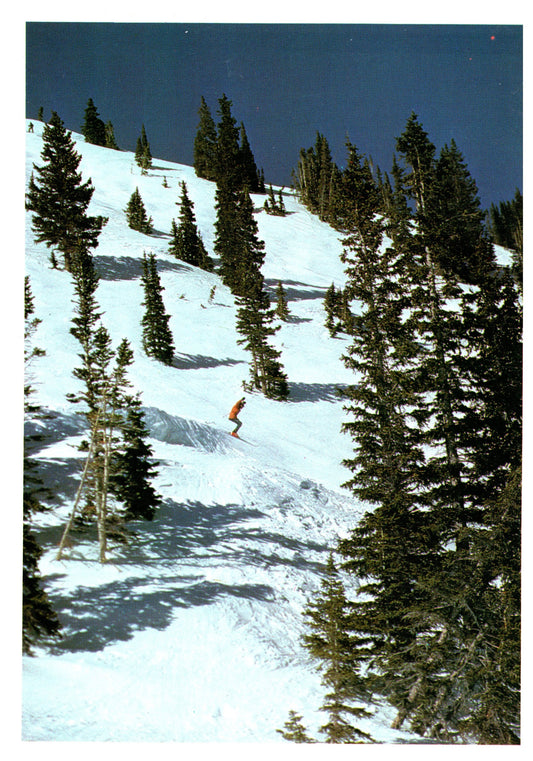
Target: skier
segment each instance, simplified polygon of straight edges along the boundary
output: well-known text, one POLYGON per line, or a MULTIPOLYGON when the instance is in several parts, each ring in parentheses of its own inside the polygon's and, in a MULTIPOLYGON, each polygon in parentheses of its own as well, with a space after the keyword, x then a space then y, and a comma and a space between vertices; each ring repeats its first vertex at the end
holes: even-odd
POLYGON ((241 426, 242 426, 242 422, 238 419, 238 415, 243 408, 246 402, 244 398, 241 398, 232 408, 229 414, 228 419, 234 422, 236 425, 235 429, 231 432, 231 436, 238 437, 237 433, 241 426))

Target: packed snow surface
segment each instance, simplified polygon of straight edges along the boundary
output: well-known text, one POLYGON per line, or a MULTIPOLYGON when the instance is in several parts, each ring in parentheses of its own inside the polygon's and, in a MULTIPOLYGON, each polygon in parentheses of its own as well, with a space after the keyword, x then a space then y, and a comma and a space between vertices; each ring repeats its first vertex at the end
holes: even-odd
MULTIPOLYGON (((142 176, 132 154, 88 145, 81 136, 73 133, 84 182, 91 177, 95 190, 88 213, 109 216, 94 257, 100 280, 96 296, 115 348, 125 336, 136 353, 128 378, 140 393, 159 473, 154 484, 164 501, 153 522, 129 524, 134 536, 128 546, 111 546, 108 564, 99 564, 96 540, 76 534, 62 561, 56 559, 58 541, 70 512, 84 462, 78 446, 85 436, 84 419, 65 395, 81 388, 71 371, 79 365, 77 340, 69 333, 74 312, 72 276, 50 266, 48 248, 34 242, 29 212, 26 221, 26 267, 40 323, 33 342, 47 351, 30 366, 36 399, 47 416, 30 426, 44 435, 36 455, 40 475, 55 496, 51 511, 38 516, 38 538, 45 551, 40 566, 48 594, 63 626, 63 639, 36 648, 34 657, 23 657, 22 738, 34 741, 68 741, 285 743, 278 731, 294 708, 315 738, 326 717, 319 710, 324 694, 320 673, 301 640, 306 630, 302 612, 317 592, 329 551, 354 527, 365 509, 340 485, 350 476, 341 461, 352 454, 350 438, 340 431, 346 416, 335 390, 357 380, 341 361, 347 337, 331 338, 324 324, 323 301, 327 287, 345 283, 339 235, 285 192, 286 218, 268 216, 262 208, 264 197, 254 196, 259 234, 267 249, 263 273, 273 299, 278 281, 283 282, 291 315, 274 338, 290 383, 290 400, 282 403, 247 393, 240 441, 231 438, 228 411, 243 394, 242 381, 248 379, 248 354, 237 343, 234 298, 218 277, 178 261, 167 253, 172 219, 178 219, 182 180, 186 183, 204 243, 214 259, 215 185, 196 177, 193 168, 156 159, 147 176, 142 176), (141 345, 142 289, 140 278, 143 252, 155 253, 176 350, 172 368, 147 358, 141 345), (136 186, 155 225, 153 236, 129 230, 124 210, 136 186)), ((359 724, 380 743, 405 742, 409 735, 391 729, 392 708, 376 705, 373 717, 359 724)), ((27 178, 42 161, 42 123, 27 135, 27 178)))

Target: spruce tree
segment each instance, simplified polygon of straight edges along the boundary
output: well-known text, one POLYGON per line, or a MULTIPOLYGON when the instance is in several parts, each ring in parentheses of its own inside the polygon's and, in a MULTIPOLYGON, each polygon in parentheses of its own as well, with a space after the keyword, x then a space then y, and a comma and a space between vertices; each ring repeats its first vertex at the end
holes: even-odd
POLYGON ((148 139, 147 138, 145 127, 143 123, 141 133, 137 141, 135 155, 135 161, 141 169, 143 174, 152 167, 152 156, 148 139))
POLYGON ((197 176, 209 180, 216 180, 217 176, 216 167, 217 133, 216 126, 203 96, 201 97, 201 104, 198 112, 199 118, 199 123, 194 143, 193 164, 197 176))
POLYGON ((317 741, 308 736, 306 728, 302 725, 302 716, 293 710, 289 710, 289 719, 285 722, 283 730, 277 729, 276 731, 282 735, 285 740, 297 743, 312 743, 317 741))
POLYGON ((118 146, 115 138, 114 129, 112 122, 108 121, 105 125, 105 147, 116 150, 119 150, 119 146, 118 146))
POLYGON ((153 226, 152 217, 148 217, 147 213, 138 188, 137 186, 130 198, 125 211, 129 227, 139 232, 149 235, 153 234, 153 226))
POLYGON ((363 659, 359 654, 359 645, 351 632, 350 607, 341 581, 331 553, 330 554, 322 583, 321 593, 310 605, 305 614, 309 622, 310 634, 304 636, 305 645, 319 662, 323 677, 323 683, 328 690, 322 710, 328 713, 328 722, 321 727, 321 732, 325 733, 327 743, 345 743, 372 742, 371 736, 354 726, 353 719, 372 716, 365 708, 354 705, 355 701, 367 701, 370 696, 366 680, 361 673, 361 664, 363 659))
POLYGON ((185 262, 209 271, 213 271, 213 263, 208 255, 197 227, 194 212, 194 206, 188 195, 186 183, 181 183, 182 192, 179 204, 180 208, 179 223, 178 227, 173 220, 171 233, 172 237, 169 247, 169 252, 181 260, 185 262))
POLYGON ((143 519, 151 521, 157 508, 162 501, 150 481, 157 475, 156 463, 153 462, 153 450, 147 442, 148 434, 144 421, 144 414, 141 408, 141 403, 138 396, 128 396, 125 401, 125 416, 120 425, 123 443, 113 460, 114 475, 112 477, 111 487, 114 494, 124 507, 124 517, 125 521, 143 519))
POLYGON ((412 335, 414 325, 406 316, 409 305, 409 252, 400 247, 383 245, 384 221, 376 214, 381 200, 369 170, 354 145, 348 144, 349 158, 343 177, 341 220, 345 231, 343 259, 348 277, 347 290, 360 307, 354 319, 353 341, 344 358, 345 364, 357 373, 358 383, 344 389, 345 409, 350 418, 342 427, 354 440, 354 457, 343 462, 353 475, 345 485, 360 499, 372 506, 349 537, 339 543, 345 567, 360 578, 359 599, 354 603, 352 622, 355 634, 366 644, 365 658, 374 689, 403 712, 416 677, 409 665, 409 652, 417 637, 430 624, 417 612, 426 602, 422 580, 431 561, 436 542, 424 513, 424 494, 416 491, 419 470, 424 461, 423 440, 418 428, 425 420, 424 401, 417 386, 416 376, 420 350, 412 335))
MULTIPOLYGON (((35 463, 32 458, 31 451, 34 442, 31 434, 25 433, 24 441, 23 486, 23 514, 22 559, 23 568, 22 581, 22 651, 29 656, 33 653, 33 646, 43 637, 56 636, 60 634, 61 626, 59 620, 43 587, 43 582, 39 569, 39 561, 42 556, 42 550, 36 539, 33 526, 35 514, 44 510, 39 497, 39 492, 42 486, 35 474, 35 463)), ((38 318, 32 317, 35 311, 29 278, 25 276, 24 309, 25 323, 24 338, 25 346, 24 351, 25 373, 24 402, 25 422, 27 423, 41 412, 39 406, 29 402, 33 391, 28 375, 30 362, 35 357, 42 355, 43 351, 32 345, 33 336, 40 322, 38 318)))
POLYGON ((215 158, 216 180, 219 186, 223 184, 234 190, 240 190, 243 186, 243 179, 241 161, 241 155, 239 143, 239 130, 231 111, 232 102, 224 95, 219 100, 219 122, 217 128, 217 138, 215 158))
POLYGON ((251 148, 249 143, 244 124, 241 121, 240 130, 239 160, 241 168, 241 185, 247 187, 251 193, 257 193, 260 189, 260 185, 259 174, 251 148))
POLYGON ((290 313, 287 302, 285 291, 280 280, 276 290, 277 298, 276 315, 283 321, 287 321, 289 317, 290 313))
POLYGON ((32 226, 36 242, 45 242, 47 247, 60 251, 64 257, 65 268, 70 271, 79 250, 97 247, 99 234, 107 219, 102 216, 89 217, 86 213, 94 191, 90 179, 84 183, 78 170, 81 157, 75 150, 71 135, 65 128, 57 113, 53 112, 50 121, 43 129, 43 149, 42 154, 43 164, 40 168, 34 164, 37 180, 32 173, 26 198, 26 208, 33 212, 32 226))
POLYGON ((89 98, 85 112, 84 121, 81 130, 86 142, 92 144, 100 146, 106 146, 106 127, 104 122, 99 116, 93 101, 92 98, 89 98))
POLYGON ((154 253, 147 255, 143 253, 143 266, 142 283, 144 290, 144 302, 145 312, 142 319, 143 337, 143 347, 147 355, 167 365, 171 365, 174 357, 174 346, 172 334, 168 324, 170 317, 166 313, 162 296, 163 289, 158 273, 154 253))

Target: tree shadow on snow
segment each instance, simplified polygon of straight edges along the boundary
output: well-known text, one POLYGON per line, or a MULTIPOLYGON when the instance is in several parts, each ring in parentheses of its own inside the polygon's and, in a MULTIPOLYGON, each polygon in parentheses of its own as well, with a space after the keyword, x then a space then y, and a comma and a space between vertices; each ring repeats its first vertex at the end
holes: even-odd
MULTIPOLYGON (((327 288, 319 286, 314 286, 296 281, 288 280, 281 280, 287 301, 289 302, 294 301, 324 299, 327 288)), ((274 294, 280 280, 277 279, 265 278, 265 285, 270 288, 274 294)))
POLYGON ((309 402, 326 401, 333 402, 338 401, 340 397, 340 393, 343 389, 347 388, 346 384, 296 383, 289 382, 289 402, 309 402))
POLYGON ((267 584, 241 583, 234 584, 205 579, 203 567, 269 567, 284 565, 317 572, 323 572, 323 563, 308 560, 310 552, 327 552, 327 545, 306 542, 258 527, 257 520, 265 516, 257 508, 248 509, 241 505, 205 505, 199 502, 182 504, 167 500, 159 510, 153 522, 135 524, 135 536, 131 544, 116 552, 123 557, 115 557, 112 564, 126 572, 128 567, 138 569, 140 573, 97 586, 79 586, 69 591, 49 589, 48 593, 63 627, 62 639, 49 645, 52 654, 67 651, 100 651, 112 642, 129 640, 137 631, 148 629, 164 630, 172 622, 174 609, 213 604, 226 596, 264 602, 275 601, 275 589, 267 584), (141 567, 147 571, 141 576, 141 567))
POLYGON ((239 364, 244 364, 243 360, 239 360, 228 357, 223 359, 219 359, 215 357, 197 354, 198 355, 190 355, 181 353, 180 356, 174 356, 172 366, 178 369, 186 370, 191 369, 204 369, 225 366, 233 366, 239 364))
MULTIPOLYGON (((139 279, 142 274, 142 258, 138 257, 122 256, 113 256, 97 255, 93 257, 96 271, 99 277, 104 280, 114 281, 139 279)), ((184 263, 177 262, 171 262, 161 259, 157 259, 157 266, 158 274, 165 271, 182 272, 187 271, 191 268, 184 263)), ((164 237, 162 232, 160 237, 164 237)))

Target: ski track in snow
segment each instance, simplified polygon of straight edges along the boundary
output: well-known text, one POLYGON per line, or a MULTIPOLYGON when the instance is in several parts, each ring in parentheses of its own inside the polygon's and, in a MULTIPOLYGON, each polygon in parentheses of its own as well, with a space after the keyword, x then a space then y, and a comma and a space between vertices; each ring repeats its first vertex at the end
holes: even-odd
MULTIPOLYGON (((289 378, 291 399, 283 405, 253 394, 241 416, 243 441, 232 439, 227 415, 248 376, 248 356, 236 342, 234 300, 217 276, 179 262, 167 254, 171 220, 179 215, 180 183, 185 179, 201 235, 211 256, 214 237, 214 184, 198 179, 191 168, 157 160, 147 176, 141 176, 131 154, 88 145, 74 132, 83 180, 91 176, 95 191, 89 212, 110 216, 94 255, 100 281, 96 296, 115 346, 127 336, 136 354, 129 376, 141 398, 159 472, 154 484, 164 500, 153 521, 131 523, 132 542, 110 548, 108 564, 99 565, 95 537, 75 535, 63 560, 56 561, 57 544, 72 505, 84 461, 78 446, 86 435, 83 419, 66 400, 66 393, 81 388, 71 373, 78 361, 78 344, 69 332, 73 311, 73 290, 69 274, 49 268, 49 250, 33 241, 30 213, 26 223, 26 266, 40 323, 33 342, 47 350, 31 367, 33 383, 46 417, 28 424, 28 431, 44 436, 34 452, 40 475, 53 494, 52 510, 37 517, 38 539, 45 551, 40 565, 48 593, 63 625, 63 639, 37 647, 35 658, 23 658, 23 740, 284 743, 279 733, 291 708, 299 712, 314 737, 325 717, 318 710, 325 694, 315 665, 300 641, 305 629, 302 612, 319 588, 324 565, 338 538, 349 534, 364 509, 339 485, 348 477, 341 460, 351 454, 350 441, 339 432, 345 415, 335 389, 356 381, 340 361, 346 340, 330 338, 324 325, 323 298, 332 281, 339 288, 344 282, 338 235, 286 194, 287 218, 270 217, 261 210, 263 197, 255 196, 260 237, 266 243, 265 281, 273 297, 278 281, 283 281, 291 316, 274 338, 289 378), (141 263, 143 251, 155 252, 177 353, 172 368, 149 360, 141 350, 141 263), (128 229, 123 210, 136 186, 158 233, 150 238, 128 229)), ((381 743, 400 742, 410 735, 389 729, 393 711, 379 705, 373 718, 359 723, 381 743)), ((41 159, 40 123, 27 138, 27 179, 41 159)))

